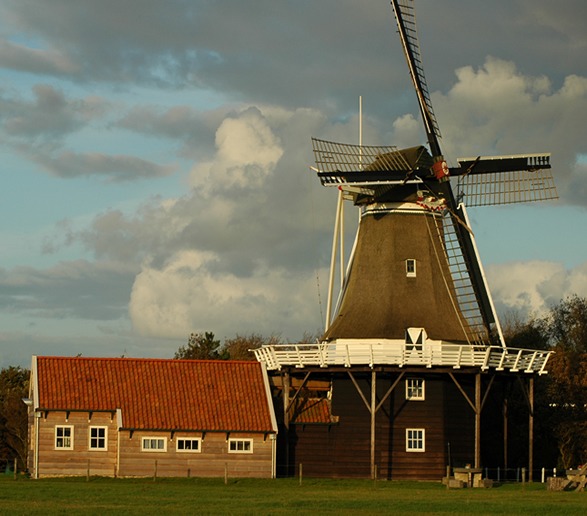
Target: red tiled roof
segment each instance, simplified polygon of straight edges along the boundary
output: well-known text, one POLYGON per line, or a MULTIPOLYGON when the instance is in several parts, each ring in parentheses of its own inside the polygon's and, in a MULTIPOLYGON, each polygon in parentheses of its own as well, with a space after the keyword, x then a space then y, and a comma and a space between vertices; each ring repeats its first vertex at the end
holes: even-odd
POLYGON ((329 400, 325 398, 308 398, 300 400, 296 404, 293 411, 291 423, 296 424, 330 424, 338 421, 337 417, 331 415, 331 404, 329 400))
POLYGON ((258 362, 106 358, 37 357, 38 399, 39 409, 64 410, 103 411, 121 409, 123 427, 135 429, 172 429, 219 431, 248 431, 271 432, 273 428, 261 366, 258 362))

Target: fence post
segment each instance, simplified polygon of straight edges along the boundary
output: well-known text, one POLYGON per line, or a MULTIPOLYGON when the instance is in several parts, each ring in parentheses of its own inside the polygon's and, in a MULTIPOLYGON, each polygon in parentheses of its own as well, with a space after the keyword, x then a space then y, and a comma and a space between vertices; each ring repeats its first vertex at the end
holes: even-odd
POLYGON ((300 487, 302 485, 303 475, 303 465, 301 462, 299 465, 299 483, 300 487))
POLYGON ((526 468, 524 467, 521 469, 522 483, 525 483, 526 481, 526 468))
POLYGON ((544 483, 545 481, 545 467, 543 467, 541 471, 541 482, 544 483))
POLYGON ((228 483, 228 467, 226 462, 225 461, 224 476, 224 482, 226 486, 228 483))
POLYGON ((498 465, 497 470, 497 482, 500 482, 500 468, 498 465))
POLYGON ((155 460, 154 467, 154 472, 153 481, 156 481, 157 477, 157 472, 158 462, 159 461, 155 460))
POLYGON ((17 459, 16 457, 14 460, 14 480, 18 479, 17 478, 17 468, 18 464, 17 459))

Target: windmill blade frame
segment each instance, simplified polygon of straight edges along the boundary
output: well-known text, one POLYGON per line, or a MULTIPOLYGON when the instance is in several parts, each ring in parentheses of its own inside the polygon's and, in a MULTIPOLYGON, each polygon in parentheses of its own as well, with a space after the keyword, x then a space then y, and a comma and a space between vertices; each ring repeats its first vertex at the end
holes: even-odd
POLYGON ((426 132, 429 145, 433 156, 440 156, 441 154, 438 140, 441 136, 440 131, 432 105, 423 67, 417 34, 415 11, 413 4, 413 0, 392 0, 392 4, 404 53, 417 96, 426 132))

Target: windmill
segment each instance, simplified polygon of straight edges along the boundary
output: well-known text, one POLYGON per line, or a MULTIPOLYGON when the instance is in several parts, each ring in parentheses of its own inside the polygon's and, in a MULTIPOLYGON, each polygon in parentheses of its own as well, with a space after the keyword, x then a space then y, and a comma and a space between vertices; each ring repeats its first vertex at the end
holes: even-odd
MULTIPOLYGON (((421 328, 427 336, 444 341, 477 345, 505 345, 465 207, 554 199, 558 196, 551 176, 550 154, 526 154, 458 159, 458 166, 449 167, 440 147, 440 134, 425 77, 417 37, 414 7, 412 0, 392 0, 399 33, 426 132, 428 148, 421 146, 405 149, 395 147, 352 145, 312 139, 317 173, 323 186, 338 187, 340 200, 351 200, 361 211, 359 229, 342 283, 335 314, 332 319, 334 266, 330 277, 325 339, 358 338, 400 338, 408 328, 421 328)), ((339 223, 342 219, 343 205, 339 202, 334 240, 342 236, 339 223)), ((332 265, 336 263, 337 245, 333 245, 332 265)), ((406 333, 407 342, 413 340, 412 331, 406 333)))
POLYGON ((531 473, 533 461, 533 377, 544 373, 551 351, 509 348, 505 344, 487 284, 465 207, 555 199, 557 195, 550 169, 550 154, 527 154, 459 159, 457 166, 449 166, 441 150, 439 130, 426 83, 417 38, 414 9, 412 0, 392 0, 401 41, 417 96, 428 144, 405 148, 348 144, 312 139, 317 173, 322 185, 338 189, 325 333, 320 342, 264 346, 253 351, 270 373, 274 396, 280 406, 279 462, 285 465, 284 474, 292 474, 295 463, 304 464, 304 471, 316 476, 363 476, 395 478, 439 479, 451 465, 472 463, 480 475, 483 449, 486 461, 502 460, 507 468, 507 400, 513 384, 522 386, 528 407, 528 465, 531 473), (360 213, 357 234, 346 264, 344 256, 343 206, 350 201, 360 213), (489 422, 503 418, 502 443, 497 443, 495 431, 482 431, 482 411, 489 422), (335 305, 333 294, 337 269, 341 288, 335 305))

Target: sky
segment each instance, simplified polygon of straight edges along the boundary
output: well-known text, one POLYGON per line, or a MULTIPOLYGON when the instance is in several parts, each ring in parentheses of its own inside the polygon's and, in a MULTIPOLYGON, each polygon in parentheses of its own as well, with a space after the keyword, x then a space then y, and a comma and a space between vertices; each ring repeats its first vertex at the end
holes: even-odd
MULTIPOLYGON (((0 0, 0 366, 29 366, 32 354, 171 358, 192 332, 212 331, 220 340, 253 333, 295 341, 323 329, 336 191, 321 187, 312 170, 311 137, 358 144, 358 98, 363 97, 363 144, 411 146, 426 142, 389 0, 258 0, 249 3, 230 0, 0 0)), ((420 45, 429 89, 443 138, 440 143, 451 166, 461 156, 549 152, 560 199, 543 203, 469 209, 469 215, 498 313, 536 316, 569 295, 587 296, 587 30, 587 3, 582 0, 416 0, 420 45)))

